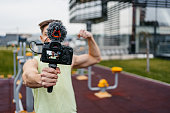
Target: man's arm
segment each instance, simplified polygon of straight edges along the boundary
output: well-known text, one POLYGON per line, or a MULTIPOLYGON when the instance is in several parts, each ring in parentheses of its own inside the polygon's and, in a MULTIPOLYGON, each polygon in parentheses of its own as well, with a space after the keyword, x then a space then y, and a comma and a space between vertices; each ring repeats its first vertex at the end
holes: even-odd
POLYGON ((37 60, 33 59, 30 59, 32 60, 29 60, 24 64, 23 69, 23 73, 22 77, 25 85, 32 88, 37 88, 42 87, 41 82, 41 76, 42 75, 38 74, 38 64, 37 60))
POLYGON ((32 59, 30 60, 29 60, 24 64, 23 69, 23 73, 22 77, 25 85, 32 88, 38 88, 43 87, 45 88, 56 85, 57 79, 58 79, 58 75, 56 75, 60 73, 60 69, 58 68, 55 69, 47 67, 43 68, 41 73, 38 73, 38 64, 37 60, 33 59, 32 59))
POLYGON ((89 52, 88 54, 78 55, 80 56, 74 55, 73 54, 72 68, 81 68, 89 66, 100 62, 101 60, 100 51, 91 33, 87 31, 83 30, 81 30, 78 35, 78 37, 83 37, 83 38, 88 40, 89 52))

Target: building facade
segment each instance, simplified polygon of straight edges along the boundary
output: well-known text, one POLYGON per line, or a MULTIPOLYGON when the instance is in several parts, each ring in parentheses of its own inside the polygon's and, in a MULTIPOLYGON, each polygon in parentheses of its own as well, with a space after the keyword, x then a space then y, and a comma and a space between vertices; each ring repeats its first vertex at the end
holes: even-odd
POLYGON ((70 0, 69 5, 70 3, 70 23, 86 23, 88 28, 90 26, 90 31, 93 33, 96 41, 99 45, 100 49, 104 51, 102 54, 126 54, 130 53, 135 54, 142 53, 146 53, 146 40, 149 40, 150 53, 152 53, 156 56, 163 56, 170 57, 170 0, 113 0, 70 0), (92 23, 89 26, 88 23, 92 23))
POLYGON ((4 36, 1 36, 0 39, 0 46, 5 46, 18 45, 18 43, 20 40, 19 39, 21 38, 26 39, 32 36, 30 35, 32 34, 14 34, 8 33, 4 36))

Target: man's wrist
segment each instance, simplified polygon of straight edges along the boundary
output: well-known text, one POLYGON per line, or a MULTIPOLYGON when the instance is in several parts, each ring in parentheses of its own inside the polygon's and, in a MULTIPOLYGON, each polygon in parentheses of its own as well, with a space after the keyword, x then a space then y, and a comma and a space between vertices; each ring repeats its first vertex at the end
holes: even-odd
POLYGON ((87 38, 89 42, 90 41, 91 43, 91 41, 94 42, 94 40, 93 36, 91 36, 87 38))
POLYGON ((41 76, 40 74, 31 74, 34 76, 31 76, 25 80, 25 85, 32 88, 38 88, 42 87, 41 76))
POLYGON ((42 85, 41 74, 38 74, 36 75, 37 79, 35 79, 35 81, 37 85, 42 87, 42 85))

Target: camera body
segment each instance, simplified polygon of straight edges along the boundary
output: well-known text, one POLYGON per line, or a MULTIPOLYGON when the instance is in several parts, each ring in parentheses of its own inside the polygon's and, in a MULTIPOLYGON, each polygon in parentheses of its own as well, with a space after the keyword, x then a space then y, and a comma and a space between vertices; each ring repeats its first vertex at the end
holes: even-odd
POLYGON ((43 62, 49 63, 52 64, 58 64, 71 65, 72 62, 73 50, 72 48, 67 46, 61 45, 62 44, 57 41, 51 41, 53 42, 48 42, 44 43, 42 53, 41 59, 39 59, 43 62))
POLYGON ((44 62, 51 64, 58 64, 71 65, 72 62, 73 50, 72 48, 67 46, 61 45, 61 43, 64 39, 66 36, 67 32, 65 28, 62 24, 61 22, 54 22, 50 23, 47 29, 47 34, 49 39, 50 37, 51 42, 44 42, 42 50, 42 55, 40 59, 43 63, 44 62))

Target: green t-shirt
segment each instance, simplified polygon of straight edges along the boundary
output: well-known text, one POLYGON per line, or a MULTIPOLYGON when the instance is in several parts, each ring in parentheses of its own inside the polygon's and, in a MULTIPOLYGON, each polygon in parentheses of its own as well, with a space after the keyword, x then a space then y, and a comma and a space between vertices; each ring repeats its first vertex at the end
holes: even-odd
MULTIPOLYGON (((75 113, 77 112, 76 107, 75 97, 72 85, 71 76, 71 66, 69 65, 65 65, 57 64, 57 67, 59 67, 61 72, 61 74, 58 74, 58 78, 57 82, 55 86, 53 86, 53 91, 52 93, 48 93, 47 90, 47 88, 37 88, 33 89, 34 103, 34 108, 36 113, 75 113)), ((40 61, 40 56, 36 56, 34 57, 38 62, 38 70, 40 74, 41 72, 44 67, 48 67, 48 63, 44 63, 40 61)))

